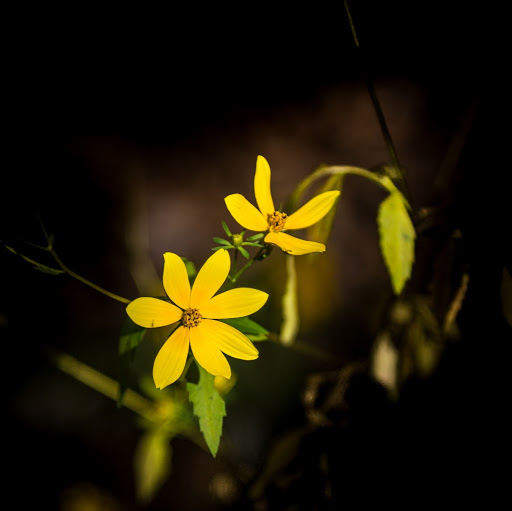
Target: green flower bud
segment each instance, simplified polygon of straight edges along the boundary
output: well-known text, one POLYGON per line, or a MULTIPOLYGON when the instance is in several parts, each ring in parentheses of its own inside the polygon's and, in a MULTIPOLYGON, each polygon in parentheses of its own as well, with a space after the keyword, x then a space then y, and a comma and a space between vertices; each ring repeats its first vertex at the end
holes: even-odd
POLYGON ((240 234, 234 234, 232 235, 233 245, 236 249, 237 248, 241 246, 243 242, 243 236, 240 234))

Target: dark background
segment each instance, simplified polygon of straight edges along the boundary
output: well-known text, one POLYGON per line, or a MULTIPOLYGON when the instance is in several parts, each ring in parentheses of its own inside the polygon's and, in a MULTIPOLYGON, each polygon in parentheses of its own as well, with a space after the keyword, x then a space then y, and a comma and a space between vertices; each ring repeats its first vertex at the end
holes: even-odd
MULTIPOLYGON (((367 74, 374 80, 398 153, 409 174, 413 210, 436 204, 441 212, 431 230, 420 241, 410 292, 429 294, 435 267, 454 227, 464 232, 462 258, 446 269, 448 280, 470 267, 471 282, 461 316, 461 343, 449 350, 434 378, 407 387, 398 415, 365 377, 354 382, 352 437, 339 425, 307 440, 296 469, 300 482, 317 480, 302 466, 324 448, 333 455, 332 476, 342 490, 333 492, 334 505, 370 495, 401 503, 410 492, 416 498, 471 502, 476 496, 498 501, 505 490, 499 460, 507 461, 508 433, 504 420, 510 339, 500 295, 509 234, 508 159, 505 149, 505 41, 499 22, 505 14, 491 4, 475 9, 462 2, 358 2, 351 7, 362 51, 354 47, 343 6, 304 6, 260 3, 241 6, 114 7, 30 8, 6 13, 3 69, 4 155, 0 237, 23 250, 25 240, 43 244, 39 218, 56 237, 57 252, 73 270, 119 294, 133 299, 141 292, 131 274, 138 244, 127 241, 142 210, 147 216, 148 256, 160 276, 163 251, 172 250, 201 264, 210 252, 212 236, 221 236, 220 220, 228 220, 222 197, 238 191, 252 200, 252 180, 257 153, 267 156, 273 172, 273 192, 283 200, 297 182, 322 162, 371 167, 389 159, 363 80, 367 74), (455 136, 466 136, 452 179, 443 187, 436 179, 455 136)), ((72 509, 73 492, 90 491, 101 509, 136 509, 131 464, 139 432, 131 413, 56 370, 46 358, 45 345, 64 350, 116 379, 118 330, 124 316, 122 306, 68 278, 41 274, 9 252, 1 250, 0 332, 3 342, 7 487, 5 497, 14 499, 17 508, 72 509)), ((244 506, 243 484, 230 502, 211 495, 213 476, 247 470, 239 479, 247 482, 261 467, 274 437, 304 421, 298 396, 310 371, 333 370, 368 358, 374 336, 382 326, 383 311, 392 298, 386 273, 379 255, 374 223, 376 208, 383 195, 371 186, 348 179, 332 242, 322 266, 305 278, 303 338, 337 355, 327 364, 272 345, 261 348, 261 358, 251 367, 240 366, 242 403, 234 404, 226 429, 234 439, 230 456, 216 460, 184 440, 174 442, 173 474, 148 509, 219 509, 244 506), (324 316, 318 317, 307 307, 307 296, 325 298, 324 316)), ((290 494, 273 487, 259 509, 329 509, 313 487, 300 483, 290 494)), ((279 273, 279 267, 264 281, 264 267, 245 283, 276 291, 271 276, 279 273)), ((280 326, 273 311, 263 318, 275 330, 280 326)))

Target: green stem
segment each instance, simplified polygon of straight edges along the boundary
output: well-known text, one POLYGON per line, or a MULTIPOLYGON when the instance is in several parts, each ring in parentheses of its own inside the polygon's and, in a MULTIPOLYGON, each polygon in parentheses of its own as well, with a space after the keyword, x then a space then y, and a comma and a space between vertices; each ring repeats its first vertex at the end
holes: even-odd
POLYGON ((233 266, 236 267, 238 258, 238 251, 235 247, 233 259, 233 266))
POLYGON ((237 272, 236 272, 234 276, 230 277, 231 284, 235 284, 239 277, 250 267, 254 264, 255 261, 263 258, 265 254, 269 252, 270 250, 269 246, 266 245, 257 252, 254 257, 247 261, 243 267, 237 272))
POLYGON ((132 301, 111 292, 86 279, 69 268, 64 264, 53 248, 53 236, 48 234, 42 221, 40 221, 41 227, 47 243, 47 247, 44 247, 30 243, 33 246, 42 250, 49 252, 62 270, 70 276, 101 293, 119 302, 127 304, 132 301))
MULTIPOLYGON (((119 383, 89 366, 69 355, 49 348, 48 355, 59 369, 104 395, 115 401, 119 398, 119 383)), ((123 405, 127 408, 138 414, 142 417, 151 418, 154 414, 154 404, 131 389, 127 389, 124 396, 123 405)))
MULTIPOLYGON (((374 108, 384 140, 391 158, 392 163, 396 173, 396 176, 403 188, 404 194, 408 197, 409 195, 406 182, 398 157, 387 123, 384 116, 382 108, 377 96, 373 82, 366 71, 366 69, 363 69, 364 79, 374 108)), ((351 13, 348 4, 347 0, 344 0, 344 4, 354 43, 358 51, 362 53, 359 41, 351 13)))
POLYGON ((119 302, 127 304, 131 302, 131 300, 120 296, 109 291, 86 279, 69 268, 63 263, 51 246, 46 249, 52 256, 61 269, 70 276, 101 293, 119 302))
POLYGON ((186 376, 194 359, 194 357, 190 355, 187 360, 183 371, 179 379, 179 381, 184 382, 186 382, 186 376))
POLYGON ((245 264, 234 276, 230 277, 231 283, 235 284, 238 278, 255 262, 256 258, 251 258, 253 259, 248 260, 245 264))
POLYGON ((374 182, 391 193, 397 190, 397 188, 389 177, 380 175, 363 168, 355 166, 341 165, 336 165, 332 166, 324 166, 319 168, 311 174, 306 177, 296 188, 290 198, 289 205, 290 210, 294 210, 298 207, 300 199, 308 187, 317 180, 332 175, 340 175, 342 176, 350 174, 366 178, 374 182))
POLYGON ((385 176, 381 176, 363 168, 358 167, 354 166, 329 166, 322 169, 326 175, 345 175, 349 174, 356 175, 366 178, 374 182, 391 193, 396 190, 396 186, 392 183, 390 179, 386 179, 385 176))

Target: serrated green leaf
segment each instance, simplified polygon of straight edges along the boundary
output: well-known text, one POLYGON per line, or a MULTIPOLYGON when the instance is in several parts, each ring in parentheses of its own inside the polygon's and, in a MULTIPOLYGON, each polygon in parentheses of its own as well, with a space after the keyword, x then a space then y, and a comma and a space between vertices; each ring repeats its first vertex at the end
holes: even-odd
POLYGON ((171 467, 172 449, 169 435, 159 429, 145 432, 140 439, 136 447, 134 457, 135 486, 138 501, 143 504, 147 504, 155 495, 171 472, 171 467))
POLYGON ((407 210, 406 202, 401 193, 397 191, 392 193, 381 203, 378 213, 378 222, 381 250, 385 263, 390 275, 393 289, 396 295, 400 293, 411 274, 414 257, 415 238, 416 236, 414 228, 407 210))
POLYGON ((220 320, 223 322, 235 328, 247 336, 250 340, 255 341, 266 340, 269 332, 263 327, 253 320, 248 317, 244 317, 240 318, 232 318, 220 320))
POLYGON ((198 417, 199 421, 200 430, 213 457, 215 457, 217 453, 222 433, 223 418, 226 414, 225 403, 224 401, 214 386, 214 376, 209 373, 198 364, 197 365, 199 372, 199 384, 187 383, 186 387, 189 394, 189 400, 193 406, 194 414, 198 417))

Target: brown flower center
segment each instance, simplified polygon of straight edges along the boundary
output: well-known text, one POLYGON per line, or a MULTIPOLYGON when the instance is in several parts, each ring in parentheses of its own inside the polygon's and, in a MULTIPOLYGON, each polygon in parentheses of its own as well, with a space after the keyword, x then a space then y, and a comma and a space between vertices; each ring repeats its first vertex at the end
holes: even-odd
POLYGON ((187 308, 183 313, 181 318, 181 322, 183 326, 188 327, 196 327, 200 323, 202 319, 202 315, 200 314, 198 309, 192 308, 187 308))
POLYGON ((278 232, 284 229, 287 216, 285 213, 279 211, 275 211, 267 215, 267 219, 269 226, 269 230, 272 232, 278 232))

